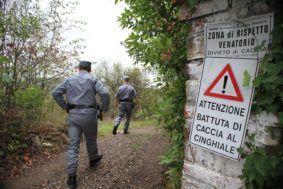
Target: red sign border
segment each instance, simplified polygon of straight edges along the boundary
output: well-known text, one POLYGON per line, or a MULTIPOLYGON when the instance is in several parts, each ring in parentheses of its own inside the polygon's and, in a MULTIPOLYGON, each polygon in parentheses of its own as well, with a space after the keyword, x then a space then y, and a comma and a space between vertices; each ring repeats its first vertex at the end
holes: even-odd
POLYGON ((219 74, 216 78, 207 89, 204 94, 205 96, 209 96, 219 98, 230 100, 238 101, 243 102, 244 100, 238 85, 234 75, 231 67, 230 64, 227 64, 224 68, 219 74), (224 94, 215 93, 211 92, 212 90, 219 81, 224 75, 227 71, 229 75, 234 88, 237 96, 233 96, 224 94))

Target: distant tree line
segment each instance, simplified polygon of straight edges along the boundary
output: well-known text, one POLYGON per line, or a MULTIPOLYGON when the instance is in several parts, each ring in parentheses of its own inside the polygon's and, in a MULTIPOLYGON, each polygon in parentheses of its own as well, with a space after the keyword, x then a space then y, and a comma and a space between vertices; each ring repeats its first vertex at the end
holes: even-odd
POLYGON ((115 108, 115 95, 117 91, 118 87, 122 85, 122 78, 125 74, 130 77, 130 84, 134 86, 137 91, 139 98, 140 105, 139 109, 135 114, 135 118, 149 119, 155 117, 157 107, 162 98, 161 97, 160 90, 155 86, 153 80, 155 75, 147 69, 136 67, 138 66, 125 68, 120 62, 113 63, 105 61, 102 61, 94 65, 93 73, 106 85, 109 90, 111 97, 110 116, 113 118, 115 115, 117 110, 115 108))

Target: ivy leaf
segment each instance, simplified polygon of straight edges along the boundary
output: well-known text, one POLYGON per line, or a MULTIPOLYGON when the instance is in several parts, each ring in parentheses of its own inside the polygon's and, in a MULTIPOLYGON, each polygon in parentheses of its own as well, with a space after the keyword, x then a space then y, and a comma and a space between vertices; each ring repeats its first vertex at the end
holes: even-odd
POLYGON ((273 58, 274 60, 275 55, 273 54, 266 54, 264 57, 264 61, 266 61, 267 62, 272 60, 273 58))
POLYGON ((262 47, 263 46, 258 45, 260 46, 257 46, 253 49, 257 52, 261 51, 262 47))
POLYGON ((262 76, 257 76, 253 81, 253 85, 254 83, 255 87, 259 87, 261 83, 262 79, 262 76))
POLYGON ((248 87, 251 79, 251 75, 249 74, 247 70, 245 70, 244 73, 243 85, 244 87, 248 87))

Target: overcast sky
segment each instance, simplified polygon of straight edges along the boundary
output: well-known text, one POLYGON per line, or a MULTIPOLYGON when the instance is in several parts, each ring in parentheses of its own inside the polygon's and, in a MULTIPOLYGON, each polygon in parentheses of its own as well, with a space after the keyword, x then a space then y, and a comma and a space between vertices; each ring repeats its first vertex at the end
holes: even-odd
MULTIPOLYGON (((84 44, 86 47, 83 54, 80 58, 81 60, 98 61, 106 60, 112 62, 120 62, 126 66, 132 66, 132 60, 128 56, 124 47, 119 43, 128 37, 129 30, 122 30, 117 21, 118 17, 123 11, 125 6, 122 2, 115 5, 115 0, 78 0, 79 4, 76 8, 72 15, 70 15, 70 18, 86 22, 82 27, 84 31, 82 32, 75 30, 70 33, 65 34, 67 39, 73 39, 79 37, 85 40, 84 44)), ((41 0, 41 3, 44 8, 50 0, 41 0)))
POLYGON ((121 62, 126 65, 131 65, 132 63, 131 59, 127 56, 126 49, 119 43, 127 37, 129 32, 122 29, 117 21, 117 17, 121 14, 124 8, 124 4, 119 3, 115 5, 114 0, 79 0, 79 4, 77 8, 74 13, 75 18, 86 22, 86 26, 83 26, 84 32, 82 37, 85 39, 85 43, 86 47, 84 55, 81 56, 81 59, 89 60, 92 61, 109 60, 112 62, 121 62))

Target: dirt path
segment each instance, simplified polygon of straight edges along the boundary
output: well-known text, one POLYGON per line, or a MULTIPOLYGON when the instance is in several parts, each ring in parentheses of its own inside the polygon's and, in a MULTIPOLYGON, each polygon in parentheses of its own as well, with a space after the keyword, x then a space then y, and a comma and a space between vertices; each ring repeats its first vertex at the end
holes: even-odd
MULTIPOLYGON (((156 189, 164 187, 164 169, 159 163, 159 157, 165 150, 168 144, 168 139, 153 127, 146 127, 141 129, 131 129, 131 134, 127 135, 119 133, 115 136, 109 136, 98 139, 99 148, 103 155, 102 162, 93 170, 88 168, 88 160, 85 145, 85 143, 81 143, 80 152, 79 166, 77 175, 78 189, 96 189, 100 188, 105 189, 107 188, 112 189, 156 189)), ((65 151, 62 151, 57 157, 34 166, 30 169, 26 170, 17 180, 10 180, 5 183, 5 187, 0 188, 15 189, 46 189, 67 188, 66 181, 67 177, 65 168, 66 166, 66 158, 65 151)))

